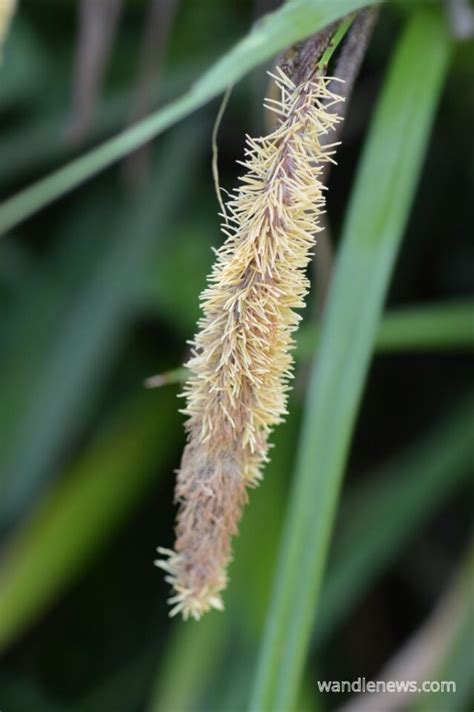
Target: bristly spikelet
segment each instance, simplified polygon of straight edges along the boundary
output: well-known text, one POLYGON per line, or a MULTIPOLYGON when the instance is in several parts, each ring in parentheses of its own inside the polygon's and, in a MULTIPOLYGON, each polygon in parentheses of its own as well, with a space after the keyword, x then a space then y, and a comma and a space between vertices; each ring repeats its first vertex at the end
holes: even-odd
POLYGON ((188 364, 191 374, 185 388, 188 440, 177 477, 176 498, 178 505, 175 551, 158 549, 166 558, 155 563, 166 571, 175 592, 171 614, 180 613, 197 618, 212 608, 223 609, 220 593, 227 585, 226 569, 231 558, 231 537, 236 534, 243 506, 247 500, 247 489, 259 483, 262 465, 268 460, 268 436, 285 414, 292 364, 293 334, 301 317, 295 310, 302 307, 309 285, 305 272, 325 201, 320 177, 325 163, 332 160, 335 144, 321 146, 321 137, 334 129, 340 119, 326 108, 341 99, 329 91, 329 78, 317 77, 296 87, 280 69, 275 79, 281 91, 281 100, 267 100, 267 106, 277 113, 278 125, 267 137, 254 139, 247 137, 242 185, 236 189, 227 204, 228 217, 222 228, 227 238, 219 251, 207 288, 201 296, 203 313, 188 364))

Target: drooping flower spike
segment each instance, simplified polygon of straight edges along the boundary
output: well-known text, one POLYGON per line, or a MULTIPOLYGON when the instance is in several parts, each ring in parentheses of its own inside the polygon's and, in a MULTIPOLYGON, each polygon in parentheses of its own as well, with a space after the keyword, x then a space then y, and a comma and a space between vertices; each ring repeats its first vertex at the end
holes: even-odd
POLYGON ((201 296, 203 316, 193 343, 192 356, 187 365, 191 374, 184 389, 187 439, 175 487, 178 505, 175 550, 158 549, 164 557, 155 563, 167 572, 166 580, 174 587, 171 615, 181 612, 184 618, 198 618, 212 608, 223 609, 221 594, 227 583, 227 568, 231 558, 231 539, 236 533, 249 488, 258 485, 264 463, 268 461, 269 435, 285 414, 292 369, 293 334, 301 318, 295 310, 302 308, 309 285, 305 272, 325 205, 324 188, 320 180, 324 165, 332 161, 336 144, 322 144, 322 137, 333 131, 340 118, 327 109, 341 99, 329 90, 330 78, 317 76, 297 86, 279 69, 273 77, 280 90, 280 100, 267 100, 265 105, 277 115, 276 129, 263 138, 247 138, 242 182, 226 202, 226 215, 222 230, 227 238, 218 253, 207 287, 201 296))

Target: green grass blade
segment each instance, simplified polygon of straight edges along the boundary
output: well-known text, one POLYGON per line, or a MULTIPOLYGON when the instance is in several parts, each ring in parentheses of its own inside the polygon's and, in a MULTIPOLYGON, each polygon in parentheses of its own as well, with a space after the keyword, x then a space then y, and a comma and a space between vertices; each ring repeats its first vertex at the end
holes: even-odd
POLYGON ((41 503, 33 515, 5 546, 0 565, 0 651, 28 627, 83 569, 86 563, 98 552, 150 483, 158 465, 169 455, 171 443, 179 431, 177 425, 179 421, 173 392, 143 395, 128 407, 110 430, 89 449, 51 496, 41 503))
POLYGON ((420 11, 414 15, 401 39, 390 68, 360 165, 347 217, 322 331, 320 347, 309 390, 293 494, 290 502, 273 598, 267 622, 250 709, 260 712, 294 709, 323 573, 347 453, 374 344, 377 326, 393 265, 404 230, 448 63, 450 45, 441 15, 420 11))
POLYGON ((222 92, 228 85, 236 82, 249 71, 286 47, 322 28, 342 16, 369 4, 375 4, 378 0, 291 0, 282 7, 256 23, 251 32, 217 62, 181 97, 134 126, 4 202, 0 207, 0 235, 18 223, 122 157, 151 139, 222 92))

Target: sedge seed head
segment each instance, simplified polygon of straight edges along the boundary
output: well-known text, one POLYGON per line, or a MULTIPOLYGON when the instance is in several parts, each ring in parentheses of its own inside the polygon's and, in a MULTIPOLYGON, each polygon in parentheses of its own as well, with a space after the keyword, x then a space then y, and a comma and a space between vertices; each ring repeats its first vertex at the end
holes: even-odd
POLYGON ((260 483, 263 465, 268 461, 269 435, 285 414, 292 369, 293 334, 301 318, 296 310, 302 308, 309 285, 305 272, 325 205, 324 188, 320 180, 325 164, 333 161, 334 146, 322 145, 322 137, 331 132, 341 119, 326 108, 340 99, 329 90, 330 78, 318 77, 297 86, 279 69, 274 77, 280 91, 280 100, 267 100, 266 106, 277 115, 277 126, 267 137, 247 138, 243 164, 245 171, 226 204, 226 216, 222 227, 226 240, 216 254, 216 260, 201 299, 202 314, 188 364, 191 374, 184 388, 187 440, 175 486, 178 506, 175 551, 160 550, 164 557, 156 563, 167 572, 167 581, 173 586, 172 613, 197 619, 212 608, 223 609, 221 593, 227 584, 227 568, 231 558, 231 538, 236 534, 241 513, 248 496, 248 489, 260 483))

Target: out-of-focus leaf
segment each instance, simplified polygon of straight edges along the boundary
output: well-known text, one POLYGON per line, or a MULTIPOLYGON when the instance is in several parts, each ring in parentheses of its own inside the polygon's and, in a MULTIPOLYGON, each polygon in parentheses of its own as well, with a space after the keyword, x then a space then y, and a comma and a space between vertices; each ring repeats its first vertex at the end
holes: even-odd
POLYGON ((211 676, 216 670, 212 664, 219 661, 229 628, 225 616, 215 616, 211 615, 199 622, 199 626, 179 623, 165 656, 161 658, 160 672, 149 709, 150 712, 167 712, 171 710, 189 710, 191 704, 196 710, 211 676))
POLYGON ((474 349, 474 304, 471 300, 467 302, 442 304, 439 305, 407 308, 391 314, 382 320, 377 337, 377 350, 384 352, 393 352, 406 349, 415 350, 474 349))
POLYGON ((449 59, 450 42, 441 13, 420 10, 414 14, 400 41, 386 79, 358 172, 343 232, 341 246, 329 295, 317 358, 314 363, 296 468, 296 476, 283 536, 277 575, 250 708, 256 712, 269 709, 275 712, 292 709, 296 701, 322 579, 344 468, 386 292, 407 219, 449 59))
MULTIPOLYGON (((421 351, 463 349, 474 349, 474 303, 470 301, 465 302, 398 308, 386 313, 380 323, 376 338, 375 346, 378 353, 390 353, 402 351, 421 351)), ((296 355, 302 357, 310 355, 319 341, 319 334, 314 327, 307 326, 302 328, 297 338, 298 347, 296 355)))
MULTIPOLYGON (((64 108, 53 110, 49 106, 46 112, 35 114, 28 122, 2 132, 0 136, 0 182, 16 180, 24 175, 25 171, 36 171, 41 168, 50 169, 60 160, 71 158, 78 151, 68 138, 65 128, 66 118, 64 108)), ((126 118, 129 107, 130 96, 128 90, 122 93, 117 93, 103 98, 98 108, 91 139, 87 144, 103 139, 112 131, 118 131, 126 118)), ((176 91, 182 90, 189 82, 190 75, 195 72, 196 62, 192 61, 192 67, 185 67, 175 72, 169 72, 160 83, 159 90, 160 99, 164 101, 176 95, 176 91)), ((202 60, 197 59, 198 65, 202 64, 202 60)))
POLYGON ((21 633, 56 599, 72 580, 80 574, 88 562, 101 548, 150 484, 154 474, 170 453, 170 446, 177 434, 178 417, 174 393, 145 394, 128 406, 109 430, 97 439, 68 475, 38 507, 25 524, 15 532, 10 541, 5 544, 0 563, 0 649, 4 648, 21 633))
POLYGON ((120 344, 139 291, 149 256, 157 237, 181 199, 183 190, 191 178, 193 161, 199 151, 199 130, 185 127, 164 144, 151 186, 131 205, 124 205, 125 214, 117 215, 116 225, 103 226, 111 233, 117 228, 117 236, 111 239, 87 282, 61 321, 50 343, 43 343, 44 349, 16 419, 9 422, 9 435, 0 458, 0 471, 3 475, 3 494, 1 499, 0 514, 3 518, 12 517, 34 493, 41 481, 50 474, 55 460, 84 422, 96 386, 104 376, 120 344), (188 156, 186 164, 181 159, 183 153, 188 156))
POLYGON ((452 652, 464 648, 466 628, 472 631, 473 619, 472 587, 474 572, 474 548, 471 543, 457 571, 451 576, 435 606, 422 624, 409 639, 405 641, 377 675, 378 680, 391 681, 415 681, 420 692, 385 690, 354 695, 343 708, 345 712, 377 712, 381 710, 434 710, 441 712, 445 710, 465 710, 466 694, 472 686, 472 676, 466 675, 467 670, 474 669, 473 657, 468 655, 470 664, 461 664, 460 670, 452 666, 452 652), (431 690, 422 691, 425 682, 431 690), (449 673, 445 676, 447 660, 449 673))
POLYGON ((320 606, 321 613, 316 632, 318 641, 330 634, 377 576, 395 557, 430 517, 470 476, 470 465, 474 457, 474 442, 470 436, 474 419, 474 398, 464 403, 422 443, 416 446, 401 459, 396 461, 379 473, 366 478, 357 488, 352 497, 348 496, 343 502, 340 514, 340 526, 329 561, 327 575, 321 591, 320 606))
POLYGON ((3 110, 13 103, 24 100, 31 102, 31 99, 37 97, 38 88, 41 84, 41 78, 47 75, 49 59, 39 46, 29 28, 23 24, 17 14, 13 21, 5 44, 2 48, 2 62, 0 68, 1 73, 0 90, 0 110, 3 110))
POLYGON ((430 676, 433 681, 455 682, 456 687, 455 692, 445 691, 422 695, 420 700, 416 699, 414 705, 410 708, 411 712, 463 712, 471 708, 474 690, 474 546, 472 542, 458 574, 452 597, 454 601, 450 626, 455 629, 454 634, 435 669, 430 676))
POLYGON ((41 689, 29 679, 22 676, 10 676, 2 675, 0 678, 0 698, 2 702, 2 708, 11 712, 24 712, 27 710, 35 710, 35 712, 66 712, 65 707, 46 698, 41 689))
MULTIPOLYGON (((11 240, 4 240, 0 249, 0 293, 3 297, 3 293, 20 292, 20 287, 33 265, 34 261, 28 253, 24 246, 11 240)), ((2 340, 0 336, 0 349, 2 340)))
POLYGON ((217 217, 213 226, 209 219, 200 221, 198 216, 193 222, 180 226, 163 248, 162 259, 157 260, 151 265, 144 288, 143 307, 145 313, 156 313, 157 311, 184 334, 188 335, 194 332, 196 323, 200 316, 199 295, 206 284, 206 276, 210 271, 213 260, 213 254, 210 246, 216 241, 211 238, 219 235, 217 217), (176 290, 176 275, 186 275, 186 279, 180 280, 180 289, 176 290), (188 268, 192 264, 192 271, 188 268))

